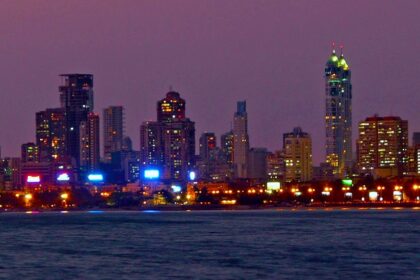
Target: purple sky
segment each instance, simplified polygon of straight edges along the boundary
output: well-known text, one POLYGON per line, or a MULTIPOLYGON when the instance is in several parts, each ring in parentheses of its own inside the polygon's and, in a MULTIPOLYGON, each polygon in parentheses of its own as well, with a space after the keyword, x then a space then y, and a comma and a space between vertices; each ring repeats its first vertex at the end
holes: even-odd
POLYGON ((204 131, 214 131, 219 135, 229 129, 237 100, 247 99, 251 147, 264 146, 273 151, 282 145, 282 134, 299 125, 313 136, 313 153, 316 164, 324 158, 324 89, 323 70, 333 41, 344 44, 346 57, 352 70, 354 139, 357 135, 357 122, 375 113, 399 115, 409 121, 410 132, 420 131, 420 80, 419 76, 420 60, 420 1, 365 1, 329 1, 323 0, 291 1, 155 1, 85 1, 28 1, 2 0, 0 4, 0 144, 5 156, 19 155, 20 143, 34 141, 35 112, 58 105, 58 73, 85 72, 95 74, 95 111, 102 113, 103 108, 110 105, 122 105, 126 107, 126 131, 138 149, 140 123, 145 120, 155 120, 155 102, 164 96, 171 84, 187 102, 187 116, 196 122, 197 138, 204 131))

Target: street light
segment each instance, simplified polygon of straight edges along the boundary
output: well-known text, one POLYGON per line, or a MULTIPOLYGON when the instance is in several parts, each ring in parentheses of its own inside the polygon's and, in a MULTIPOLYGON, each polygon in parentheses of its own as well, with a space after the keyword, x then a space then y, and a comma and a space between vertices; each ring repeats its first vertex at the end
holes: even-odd
POLYGON ((379 193, 380 198, 379 196, 380 201, 383 201, 383 197, 382 194, 385 189, 385 187, 383 186, 378 186, 377 189, 379 193))
POLYGON ((420 185, 414 184, 413 187, 414 192, 415 190, 416 196, 416 201, 419 202, 420 200, 419 192, 420 190, 420 185))
POLYGON ((364 193, 365 193, 367 189, 368 188, 364 185, 360 186, 358 189, 362 194, 362 201, 365 201, 364 193))
POLYGON ((24 198, 26 207, 29 207, 30 206, 30 202, 33 198, 32 194, 28 193, 24 195, 24 198))
POLYGON ((69 194, 67 193, 62 193, 60 196, 60 197, 62 200, 63 206, 66 207, 67 207, 67 201, 65 201, 69 198, 69 194))

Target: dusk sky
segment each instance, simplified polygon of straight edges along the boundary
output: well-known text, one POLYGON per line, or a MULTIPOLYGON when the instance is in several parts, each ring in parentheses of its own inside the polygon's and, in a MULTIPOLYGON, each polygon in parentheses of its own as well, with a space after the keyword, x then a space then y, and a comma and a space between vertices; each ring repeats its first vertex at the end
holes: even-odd
POLYGON ((245 1, 154 1, 75 1, 4 1, 0 2, 0 144, 3 156, 18 156, 22 143, 35 141, 35 112, 59 106, 59 73, 94 73, 95 111, 101 114, 104 107, 111 105, 123 105, 126 109, 126 134, 132 137, 135 149, 139 148, 139 126, 144 120, 156 120, 156 102, 163 97, 171 85, 187 102, 187 116, 196 122, 196 137, 205 131, 214 131, 219 136, 230 129, 237 100, 247 100, 251 147, 266 147, 271 150, 281 149, 283 134, 298 126, 312 135, 314 160, 316 164, 324 159, 324 122, 325 100, 323 72, 333 41, 344 45, 344 53, 352 71, 353 97, 353 143, 357 137, 357 124, 361 120, 376 113, 383 115, 397 115, 409 121, 410 139, 412 131, 420 131, 420 80, 419 76, 420 60, 420 1, 325 1, 245 1))

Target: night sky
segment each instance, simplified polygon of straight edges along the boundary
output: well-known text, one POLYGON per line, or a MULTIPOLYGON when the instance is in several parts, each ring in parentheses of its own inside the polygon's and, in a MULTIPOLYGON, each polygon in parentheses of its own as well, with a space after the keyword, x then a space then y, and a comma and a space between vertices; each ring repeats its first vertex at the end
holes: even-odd
POLYGON ((214 131, 218 135, 229 130, 237 100, 247 100, 251 147, 266 147, 272 150, 281 149, 282 134, 300 126, 312 135, 315 164, 324 159, 324 121, 325 100, 323 72, 333 41, 344 45, 344 52, 352 72, 353 94, 353 142, 357 135, 357 122, 376 113, 383 115, 398 115, 409 121, 410 135, 414 131, 420 131, 420 80, 419 76, 420 60, 420 1, 365 1, 329 1, 323 0, 291 1, 155 1, 85 1, 29 1, 2 0, 0 4, 0 140, 3 156, 18 156, 21 143, 35 141, 35 112, 59 105, 59 73, 94 73, 95 111, 101 114, 104 107, 111 105, 123 105, 126 109, 126 134, 132 137, 135 149, 139 148, 139 126, 143 120, 156 120, 156 101, 164 96, 171 85, 187 102, 187 116, 196 122, 196 138, 204 131, 214 131))

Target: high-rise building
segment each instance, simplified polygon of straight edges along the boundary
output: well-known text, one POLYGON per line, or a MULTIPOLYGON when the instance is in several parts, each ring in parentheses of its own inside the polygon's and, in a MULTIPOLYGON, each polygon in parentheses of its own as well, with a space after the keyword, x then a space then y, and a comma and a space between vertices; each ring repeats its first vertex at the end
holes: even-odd
POLYGON ((162 167, 164 164, 164 152, 163 135, 162 137, 163 130, 163 126, 160 122, 146 121, 148 122, 143 122, 140 128, 140 162, 143 167, 147 168, 151 166, 158 167, 162 167))
POLYGON ((217 155, 214 152, 217 147, 216 138, 215 134, 211 132, 205 132, 200 136, 199 143, 199 159, 197 163, 198 168, 199 172, 199 177, 202 179, 208 179, 212 173, 214 173, 215 166, 216 162, 215 160, 217 155))
POLYGON ((234 115, 233 126, 233 141, 234 139, 233 148, 233 159, 234 173, 236 178, 247 178, 248 176, 247 172, 248 170, 247 162, 248 164, 249 146, 249 140, 247 124, 247 120, 246 101, 238 101, 237 104, 237 110, 234 115))
POLYGON ((167 180, 182 182, 188 180, 188 171, 194 167, 195 161, 195 127, 194 123, 188 119, 186 119, 164 124, 163 136, 164 148, 164 178, 167 180))
POLYGON ((104 158, 105 162, 111 162, 111 153, 122 150, 124 134, 124 110, 122 106, 111 106, 104 109, 103 112, 103 124, 104 158))
POLYGON ((360 174, 373 174, 379 170, 388 170, 389 172, 380 174, 398 175, 401 176, 407 173, 408 165, 408 122, 398 117, 393 116, 385 117, 376 116, 366 118, 365 121, 359 122, 359 138, 357 142, 358 168, 360 174))
POLYGON ((81 122, 79 127, 80 133, 80 167, 83 172, 87 172, 95 170, 99 167, 100 151, 99 130, 99 115, 93 113, 89 113, 87 120, 81 122))
POLYGON ((202 159, 204 160, 209 158, 211 150, 215 149, 217 145, 215 133, 211 132, 205 132, 200 136, 199 143, 199 153, 200 159, 202 159))
POLYGON ((231 165, 233 165, 233 164, 234 136, 233 131, 230 131, 226 133, 221 135, 221 148, 223 153, 225 157, 226 162, 231 165))
POLYGON ((185 117, 185 101, 181 98, 179 93, 171 91, 167 93, 165 98, 157 102, 157 122, 147 122, 143 123, 140 130, 141 163, 141 170, 153 166, 160 168, 163 171, 160 177, 164 182, 171 183, 177 182, 183 184, 188 178, 188 173, 193 167, 195 163, 195 124, 189 119, 185 117))
POLYGON ((36 113, 36 143, 39 148, 41 162, 66 162, 66 149, 65 110, 62 108, 54 108, 48 109, 36 113))
POLYGON ((285 173, 284 172, 285 181, 300 181, 298 182, 310 181, 312 178, 312 172, 313 168, 312 163, 312 141, 310 135, 307 133, 302 131, 300 127, 293 128, 293 132, 283 134, 283 149, 284 153, 285 173))
POLYGON ((335 176, 340 177, 344 176, 348 173, 352 166, 352 104, 351 106, 352 96, 351 71, 344 57, 343 53, 338 57, 334 49, 326 64, 325 71, 326 116, 325 114, 326 132, 326 162, 331 165, 335 176))
POLYGON ((62 74, 62 85, 59 86, 61 107, 65 110, 66 146, 66 153, 72 161, 76 168, 80 166, 80 126, 82 122, 86 122, 88 120, 88 116, 93 110, 93 106, 94 102, 93 97, 93 75, 89 74, 62 74))
POLYGON ((21 160, 23 163, 30 162, 39 162, 39 147, 34 143, 26 143, 21 145, 21 160))

